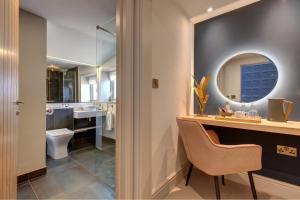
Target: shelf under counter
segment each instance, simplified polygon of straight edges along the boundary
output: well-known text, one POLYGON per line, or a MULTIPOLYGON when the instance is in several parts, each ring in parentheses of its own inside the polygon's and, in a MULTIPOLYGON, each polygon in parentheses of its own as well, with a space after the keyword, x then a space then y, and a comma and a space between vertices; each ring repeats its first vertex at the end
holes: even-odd
POLYGON ((102 126, 94 126, 92 127, 81 128, 74 130, 74 133, 86 132, 86 131, 100 128, 101 130, 102 126))
POLYGON ((289 135, 300 136, 300 122, 295 121, 281 122, 267 121, 269 120, 263 119, 262 118, 261 123, 255 123, 245 122, 225 120, 226 119, 219 120, 215 118, 215 116, 196 116, 189 115, 191 116, 182 116, 177 118, 188 120, 197 121, 202 124, 205 125, 219 126, 222 127, 233 128, 249 130, 267 132, 281 134, 289 135))

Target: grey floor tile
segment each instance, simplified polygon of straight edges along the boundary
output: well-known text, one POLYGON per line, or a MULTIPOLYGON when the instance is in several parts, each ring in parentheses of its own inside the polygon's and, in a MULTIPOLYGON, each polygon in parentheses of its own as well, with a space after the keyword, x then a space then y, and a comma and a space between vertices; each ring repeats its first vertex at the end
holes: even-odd
POLYGON ((69 157, 61 159, 58 160, 55 160, 51 158, 47 158, 47 173, 55 173, 66 170, 67 169, 77 166, 77 164, 69 157))
POLYGON ((93 172, 94 172, 96 176, 104 182, 106 183, 113 188, 115 188, 115 159, 112 159, 103 163, 99 166, 95 168, 93 172))
POLYGON ((115 195, 113 190, 105 184, 102 183, 98 181, 94 181, 76 190, 72 190, 66 191, 54 197, 56 199, 115 199, 115 195))
POLYGON ((73 154, 72 153, 72 158, 82 165, 85 168, 91 173, 96 176, 101 180, 106 183, 111 187, 114 188, 115 186, 115 156, 110 153, 96 149, 97 150, 94 150, 92 156, 90 153, 87 159, 85 152, 77 152, 73 154))
POLYGON ((32 185, 38 198, 44 199, 48 198, 52 198, 58 194, 60 194, 69 191, 75 191, 79 189, 84 186, 89 184, 96 180, 96 178, 90 175, 86 170, 82 169, 82 167, 78 166, 74 167, 73 167, 66 169, 66 170, 55 173, 48 173, 47 175, 32 181, 32 185))
POLYGON ((111 154, 103 151, 97 150, 93 151, 88 153, 86 152, 75 153, 71 155, 72 158, 79 163, 84 167, 89 170, 93 172, 100 166, 105 162, 106 162, 114 158, 111 154))
POLYGON ((19 185, 18 188, 18 198, 23 199, 32 199, 36 198, 43 199, 115 199, 115 193, 114 189, 115 185, 115 155, 114 151, 115 145, 114 143, 106 143, 105 150, 101 151, 93 147, 89 147, 71 152, 67 158, 56 160, 47 157, 47 175, 39 177, 30 181, 35 193, 33 193, 29 184, 19 185))
POLYGON ((19 184, 17 188, 17 199, 37 199, 28 181, 25 182, 20 184, 19 184))
POLYGON ((103 139, 102 150, 106 152, 108 152, 114 154, 115 154, 115 141, 111 139, 103 139))
POLYGON ((101 151, 97 149, 93 148, 94 149, 85 149, 72 152, 70 155, 71 158, 81 163, 83 163, 89 161, 98 161, 105 160, 112 157, 111 156, 111 155, 103 151, 101 151))
POLYGON ((103 151, 108 152, 114 154, 115 154, 115 144, 110 144, 112 145, 108 145, 103 148, 103 151))

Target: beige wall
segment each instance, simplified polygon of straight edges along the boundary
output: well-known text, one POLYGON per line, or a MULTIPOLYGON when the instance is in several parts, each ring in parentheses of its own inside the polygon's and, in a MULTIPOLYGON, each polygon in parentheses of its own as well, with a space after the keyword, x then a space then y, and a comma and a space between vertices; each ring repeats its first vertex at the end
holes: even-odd
POLYGON ((224 96, 227 96, 236 95, 236 101, 240 101, 241 97, 241 66, 245 65, 246 64, 255 64, 271 62, 268 59, 262 56, 258 56, 254 55, 255 56, 244 57, 233 59, 228 62, 223 66, 218 75, 218 83, 220 91, 222 92, 224 96))
POLYGON ((189 21, 175 5, 172 0, 152 0, 152 28, 153 32, 152 65, 152 77, 159 79, 159 89, 153 89, 152 96, 152 192, 156 191, 172 177, 175 173, 181 169, 186 162, 186 157, 179 135, 176 120, 176 116, 187 114, 188 110, 190 91, 190 82, 191 76, 190 72, 191 66, 190 62, 192 49, 191 44, 191 29, 189 21))
POLYGON ((45 133, 46 121, 45 111, 46 103, 46 70, 47 64, 46 60, 47 34, 46 20, 21 10, 20 15, 20 47, 19 92, 20 100, 25 102, 20 108, 21 112, 19 120, 18 149, 18 175, 30 172, 45 167, 45 161, 46 151, 45 153, 46 137, 45 133))

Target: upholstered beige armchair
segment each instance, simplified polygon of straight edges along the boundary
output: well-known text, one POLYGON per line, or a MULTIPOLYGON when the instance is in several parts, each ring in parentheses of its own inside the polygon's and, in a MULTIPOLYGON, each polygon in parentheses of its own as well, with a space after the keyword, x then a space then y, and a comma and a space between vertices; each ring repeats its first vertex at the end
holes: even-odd
POLYGON ((261 160, 262 150, 261 146, 249 144, 245 145, 224 145, 220 144, 218 136, 212 131, 206 131, 202 125, 196 121, 194 121, 177 118, 177 123, 179 127, 180 134, 183 142, 188 159, 191 163, 187 178, 186 184, 187 186, 194 166, 205 173, 214 177, 215 186, 217 199, 220 199, 220 193, 218 176, 222 176, 223 183, 224 185, 224 175, 243 172, 248 172, 253 198, 257 200, 257 196, 252 174, 253 171, 261 170, 261 160))

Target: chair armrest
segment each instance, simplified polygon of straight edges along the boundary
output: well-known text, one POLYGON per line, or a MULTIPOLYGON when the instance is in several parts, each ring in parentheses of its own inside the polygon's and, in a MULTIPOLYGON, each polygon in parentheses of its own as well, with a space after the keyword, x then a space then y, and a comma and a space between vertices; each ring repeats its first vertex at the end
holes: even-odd
POLYGON ((243 145, 229 145, 215 144, 216 149, 213 150, 215 151, 214 158, 210 159, 211 161, 210 165, 211 169, 211 175, 222 175, 236 173, 261 170, 262 166, 261 162, 262 152, 262 147, 258 145, 249 144, 243 145))

